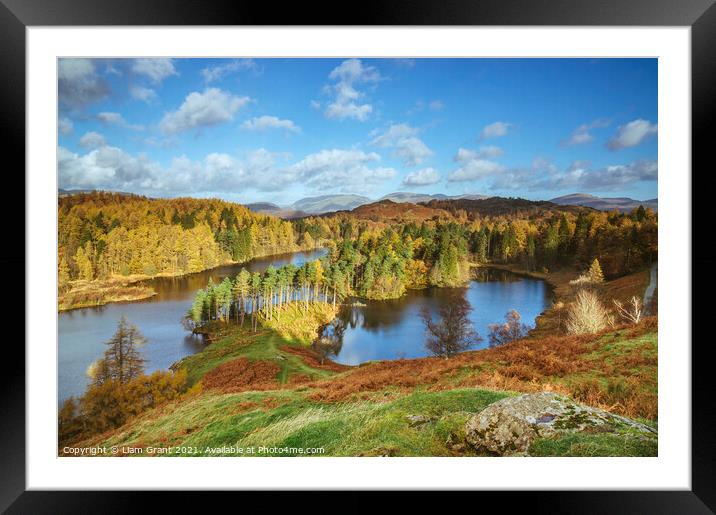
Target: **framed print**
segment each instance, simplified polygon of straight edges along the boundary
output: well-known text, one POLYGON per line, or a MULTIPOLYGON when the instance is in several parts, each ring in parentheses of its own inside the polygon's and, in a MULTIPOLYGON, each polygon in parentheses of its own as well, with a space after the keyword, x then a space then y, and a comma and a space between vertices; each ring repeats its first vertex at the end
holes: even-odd
POLYGON ((24 171, 26 195, 26 257, 8 244, 6 269, 25 270, 25 352, 8 363, 25 363, 24 375, 8 373, 3 434, 3 507, 14 513, 130 509, 107 490, 531 490, 525 501, 564 511, 578 502, 585 512, 707 512, 714 507, 712 404, 694 322, 705 319, 710 303, 692 299, 691 276, 710 286, 712 256, 692 252, 692 242, 706 240, 706 186, 692 190, 692 167, 705 159, 713 97, 716 12, 709 1, 657 9, 652 2, 552 4, 537 10, 529 2, 485 3, 456 2, 443 9, 424 2, 379 8, 368 3, 348 26, 284 12, 265 13, 219 2, 199 11, 192 3, 146 6, 77 2, 3 2, 2 13, 4 147, 24 171))

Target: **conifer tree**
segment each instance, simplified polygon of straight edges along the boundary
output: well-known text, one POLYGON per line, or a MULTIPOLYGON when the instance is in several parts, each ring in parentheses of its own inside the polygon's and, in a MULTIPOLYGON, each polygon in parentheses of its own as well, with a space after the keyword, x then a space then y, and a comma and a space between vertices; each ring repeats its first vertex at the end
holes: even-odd
POLYGON ((243 267, 237 275, 234 284, 234 293, 237 299, 237 322, 240 312, 241 320, 241 325, 243 326, 246 307, 246 300, 249 295, 251 274, 243 267))
POLYGON ((60 260, 58 268, 58 284, 60 288, 64 287, 69 283, 70 279, 70 272, 69 267, 66 260, 63 256, 60 260))
POLYGON ((128 322, 126 317, 122 316, 118 324, 115 334, 106 344, 109 348, 105 352, 103 362, 98 365, 98 376, 103 382, 107 379, 115 380, 120 384, 124 384, 143 374, 145 361, 141 356, 138 348, 145 343, 145 339, 136 327, 128 322))
POLYGON ((588 271, 587 274, 591 281, 595 283, 603 283, 604 279, 603 273, 599 262, 596 257, 592 262, 588 271))

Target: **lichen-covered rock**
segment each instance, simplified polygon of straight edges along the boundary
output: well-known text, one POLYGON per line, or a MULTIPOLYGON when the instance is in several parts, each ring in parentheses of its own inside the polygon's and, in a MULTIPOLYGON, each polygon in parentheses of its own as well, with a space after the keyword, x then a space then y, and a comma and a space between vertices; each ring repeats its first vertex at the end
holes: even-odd
POLYGON ((431 417, 424 415, 417 414, 419 415, 407 415, 406 418, 408 420, 408 424, 412 427, 418 427, 433 421, 435 420, 435 417, 431 417))
POLYGON ((561 434, 580 431, 619 434, 637 438, 656 438, 656 432, 648 426, 624 417, 618 416, 602 410, 579 404, 568 398, 552 392, 542 392, 505 398, 490 405, 467 421, 465 428, 467 442, 479 451, 500 455, 528 455, 529 447, 535 439, 557 437, 561 434))

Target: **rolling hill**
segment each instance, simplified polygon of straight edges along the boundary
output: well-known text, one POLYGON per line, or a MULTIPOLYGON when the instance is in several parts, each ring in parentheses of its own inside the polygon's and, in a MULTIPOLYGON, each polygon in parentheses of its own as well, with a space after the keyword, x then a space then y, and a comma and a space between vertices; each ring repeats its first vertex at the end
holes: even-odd
POLYGON ((291 205, 290 209, 304 212, 308 214, 320 214, 334 211, 349 210, 363 204, 370 203, 372 199, 360 195, 344 194, 338 194, 336 195, 326 195, 314 197, 309 197, 298 200, 291 205))
POLYGON ((657 212, 658 208, 658 199, 651 199, 642 201, 633 199, 626 197, 598 197, 593 195, 582 193, 575 193, 551 199, 550 202, 561 205, 573 205, 590 207, 596 209, 606 211, 611 211, 615 209, 621 212, 626 213, 642 205, 646 208, 650 208, 657 212))

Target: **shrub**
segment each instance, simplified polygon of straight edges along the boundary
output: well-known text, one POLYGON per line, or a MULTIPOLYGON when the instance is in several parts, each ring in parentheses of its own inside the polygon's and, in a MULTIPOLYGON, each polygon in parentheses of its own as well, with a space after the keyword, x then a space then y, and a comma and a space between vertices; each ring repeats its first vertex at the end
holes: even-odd
POLYGON ((596 257, 591 264, 587 274, 593 283, 600 283, 604 282, 604 278, 602 270, 599 262, 596 257))
POLYGON ((584 287, 604 283, 604 277, 599 261, 595 258, 586 272, 580 275, 575 279, 569 282, 570 285, 576 287, 584 287))
POLYGON ((577 294, 574 302, 570 305, 566 325, 567 332, 570 334, 589 334, 596 333, 606 328, 609 322, 608 313, 594 293, 586 290, 580 290, 577 294))
POLYGON ((522 323, 520 314, 516 310, 512 310, 505 314, 505 323, 501 324, 490 324, 489 346, 493 347, 526 337, 530 328, 526 324, 522 323))
POLYGON ((62 405, 58 418, 59 440, 60 446, 118 427, 142 413, 163 403, 177 398, 186 390, 187 374, 183 369, 177 372, 165 371, 156 371, 150 375, 141 375, 123 384, 113 379, 97 384, 90 385, 77 404, 72 397, 62 405))
POLYGON ((613 302, 617 310, 617 312, 624 321, 631 324, 637 324, 641 321, 642 313, 642 303, 639 297, 633 296, 627 305, 623 305, 619 300, 614 299, 613 302))

